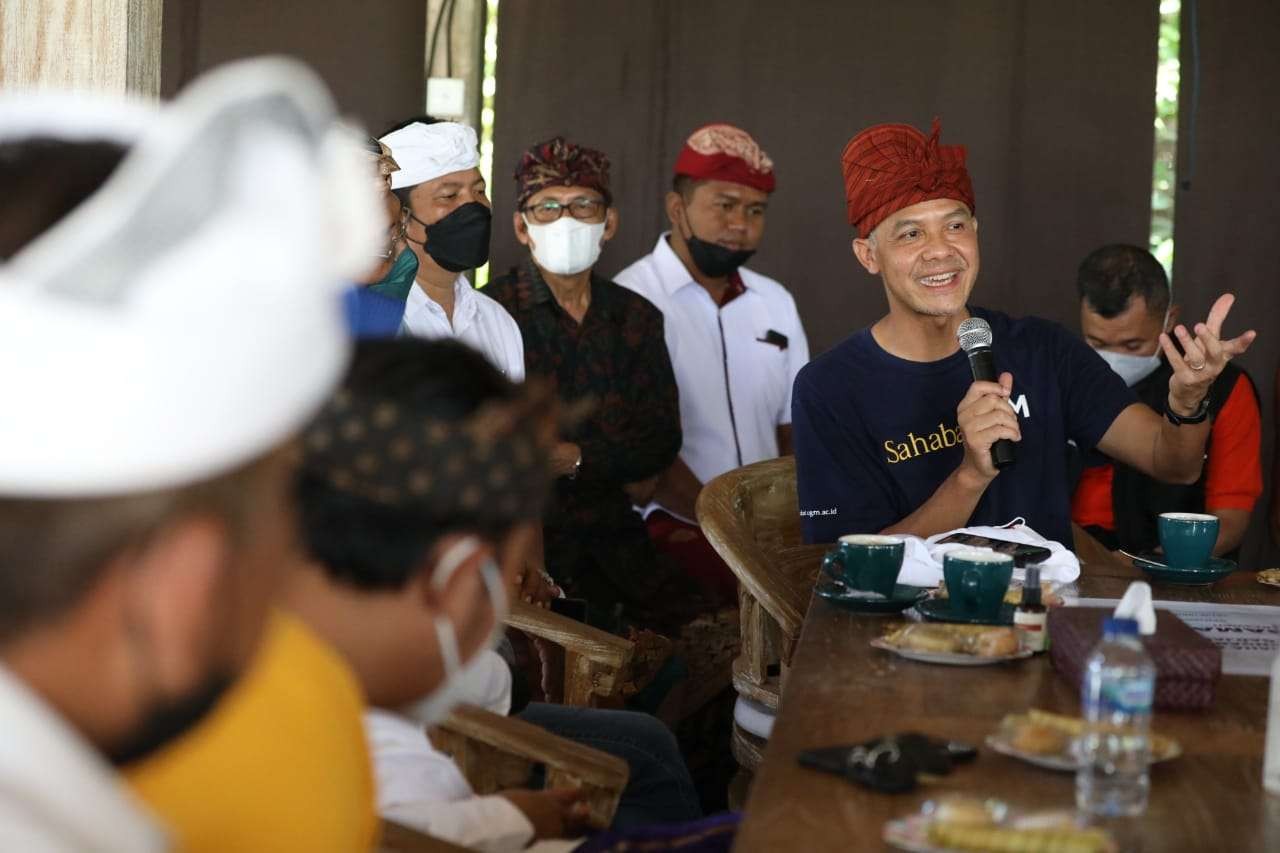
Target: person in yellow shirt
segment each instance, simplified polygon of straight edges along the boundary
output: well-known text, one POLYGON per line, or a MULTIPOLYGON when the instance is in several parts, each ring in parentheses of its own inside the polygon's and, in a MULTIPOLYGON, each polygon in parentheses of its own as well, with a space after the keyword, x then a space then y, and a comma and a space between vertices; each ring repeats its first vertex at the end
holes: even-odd
POLYGON ((359 686, 344 660, 296 617, 277 610, 251 668, 202 725, 160 753, 126 770, 127 782, 172 833, 176 849, 190 853, 292 851, 347 853, 372 849, 379 831, 372 774, 362 723, 363 699, 359 686))

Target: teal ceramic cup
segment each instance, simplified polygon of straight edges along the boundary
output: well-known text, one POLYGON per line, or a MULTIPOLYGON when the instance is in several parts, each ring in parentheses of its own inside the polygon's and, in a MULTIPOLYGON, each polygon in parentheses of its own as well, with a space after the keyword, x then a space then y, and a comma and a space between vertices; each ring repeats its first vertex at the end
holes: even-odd
POLYGON ((960 549, 944 555, 944 578, 952 612, 955 616, 988 619, 997 619, 1012 577, 1014 563, 1012 555, 998 553, 984 549, 960 549))
POLYGON ((1199 569, 1207 564, 1217 540, 1219 529, 1219 519, 1213 515, 1196 513, 1168 512, 1161 513, 1158 519, 1158 534, 1165 558, 1165 562, 1171 569, 1199 569))
POLYGON ((852 589, 876 593, 887 598, 892 595, 903 562, 905 546, 902 540, 894 537, 868 534, 853 534, 840 537, 836 547, 825 555, 822 566, 825 572, 852 589))

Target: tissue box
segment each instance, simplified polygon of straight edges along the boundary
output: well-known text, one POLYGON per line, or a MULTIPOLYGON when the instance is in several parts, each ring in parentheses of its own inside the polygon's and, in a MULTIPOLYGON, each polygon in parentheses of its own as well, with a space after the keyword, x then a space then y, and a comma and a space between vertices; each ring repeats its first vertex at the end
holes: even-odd
MULTIPOLYGON (((1152 657, 1157 669, 1155 708, 1165 710, 1205 709, 1212 704, 1222 665, 1220 650, 1172 613, 1157 610, 1157 627, 1155 635, 1142 637, 1147 653, 1152 657)), ((1050 610, 1048 619, 1051 660, 1055 668, 1079 691, 1082 684, 1085 661, 1101 639, 1103 623, 1112 613, 1111 608, 1059 607, 1050 610)))

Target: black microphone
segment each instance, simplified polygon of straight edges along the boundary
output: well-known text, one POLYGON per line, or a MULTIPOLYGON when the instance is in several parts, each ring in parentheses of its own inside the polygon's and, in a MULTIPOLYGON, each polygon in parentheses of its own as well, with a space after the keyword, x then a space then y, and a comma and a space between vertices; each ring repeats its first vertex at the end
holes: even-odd
MULTIPOLYGON (((990 326, 985 320, 977 317, 971 317, 961 323, 957 330, 957 336, 960 347, 967 353, 974 381, 998 382, 998 377, 995 369, 992 345, 993 338, 990 326)), ((993 465, 998 471, 1015 463, 1015 447, 1013 442, 1007 439, 999 439, 991 446, 990 451, 993 465)))

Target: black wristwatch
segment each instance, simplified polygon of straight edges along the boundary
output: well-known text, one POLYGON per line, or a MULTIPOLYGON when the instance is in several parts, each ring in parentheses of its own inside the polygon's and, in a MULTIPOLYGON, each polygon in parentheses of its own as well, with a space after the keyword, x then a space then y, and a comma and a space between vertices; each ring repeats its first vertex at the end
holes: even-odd
POLYGON ((1192 415, 1182 416, 1173 412, 1166 397, 1164 412, 1166 419, 1175 426, 1201 424, 1209 417, 1210 401, 1208 395, 1202 400, 1192 415))

